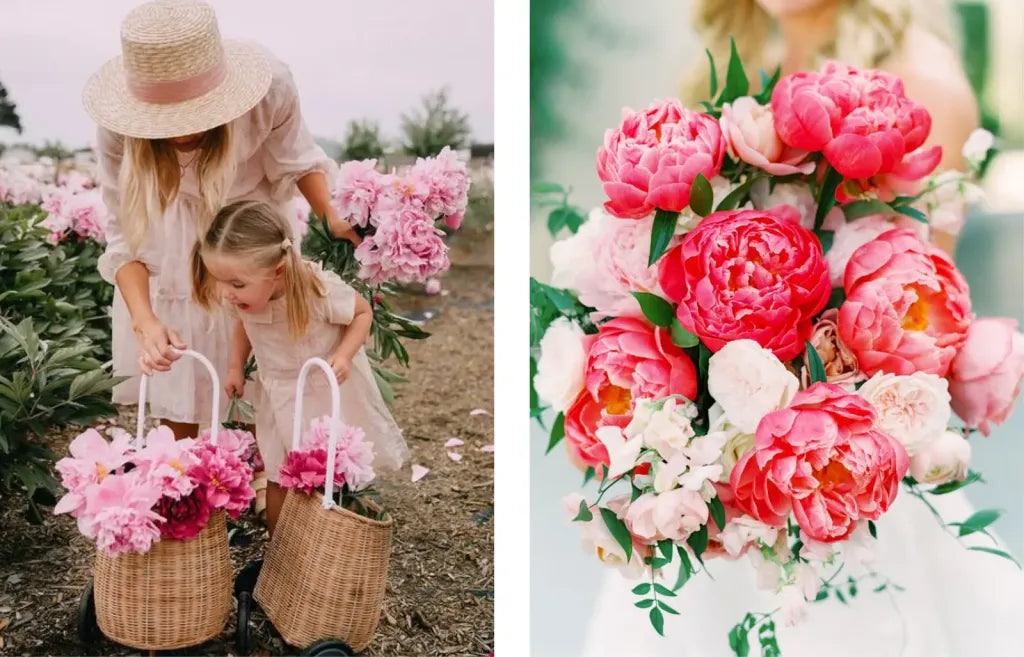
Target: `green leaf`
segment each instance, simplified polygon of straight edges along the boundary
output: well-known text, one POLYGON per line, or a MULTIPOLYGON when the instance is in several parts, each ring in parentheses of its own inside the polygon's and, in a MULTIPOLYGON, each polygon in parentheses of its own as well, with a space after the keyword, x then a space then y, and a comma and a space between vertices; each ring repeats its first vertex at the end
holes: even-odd
POLYGON ((548 218, 548 228, 551 235, 556 236, 565 228, 569 228, 574 234, 584 220, 574 208, 567 206, 562 206, 550 211, 548 218))
POLYGON ((997 520, 1000 516, 1002 511, 993 509, 985 509, 975 513, 962 523, 949 523, 950 525, 959 527, 959 536, 965 536, 977 532, 982 531, 997 520))
POLYGON ((559 413, 554 423, 551 431, 548 445, 545 453, 547 454, 564 438, 565 434, 564 425, 565 421, 565 417, 564 413, 559 413))
POLYGON ((699 338, 684 328, 680 323, 677 318, 673 317, 670 329, 673 343, 682 348, 689 348, 697 346, 699 342, 699 338))
POLYGON ((840 308, 844 302, 845 304, 846 298, 845 289, 841 287, 837 287, 832 290, 826 306, 828 308, 840 308))
POLYGON ((901 206, 892 208, 897 212, 915 219, 923 223, 929 223, 926 215, 918 209, 908 206, 901 206))
POLYGON ((693 567, 686 549, 682 546, 677 546, 677 552, 680 558, 680 566, 676 582, 672 590, 678 591, 685 585, 693 571, 693 567))
POLYGON ((649 593, 652 587, 651 583, 647 582, 648 583, 642 583, 638 585, 632 589, 632 593, 636 595, 645 595, 649 593))
POLYGON ((662 553, 665 558, 671 560, 674 549, 674 545, 671 539, 665 539, 658 542, 658 547, 662 553))
POLYGON ((687 539, 686 543, 690 546, 698 560, 702 562, 701 555, 706 551, 708 544, 708 528, 706 524, 701 526, 700 530, 691 534, 687 539))
POLYGON ((835 195, 837 189, 843 180, 843 175, 830 166, 828 166, 826 175, 822 184, 817 201, 818 201, 818 206, 816 211, 814 229, 820 230, 825 217, 834 206, 836 202, 835 195))
POLYGON ((650 622, 659 635, 664 636, 664 616, 659 608, 656 607, 651 609, 649 616, 650 616, 650 622))
POLYGON ((805 341, 807 362, 811 383, 823 382, 827 382, 827 378, 823 363, 818 353, 815 348, 809 341, 805 341))
POLYGON ((537 194, 566 193, 564 188, 560 185, 556 183, 544 182, 537 183, 532 186, 532 193, 537 194))
POLYGON ((943 495, 957 490, 973 483, 984 481, 980 473, 973 471, 969 471, 967 476, 964 481, 952 481, 935 487, 928 492, 934 495, 943 495))
POLYGON ((777 66, 773 74, 769 77, 765 71, 761 70, 760 73, 762 84, 762 90, 756 97, 758 104, 766 105, 770 102, 773 91, 781 75, 781 66, 777 66))
POLYGON ((634 485, 632 485, 631 488, 632 489, 631 493, 630 504, 634 502, 643 494, 642 490, 634 485))
POLYGON ((750 175, 745 181, 727 194, 717 206, 716 211, 732 210, 738 208, 742 201, 745 199, 753 185, 761 177, 754 175, 750 175))
POLYGON ((654 590, 660 595, 668 597, 676 597, 676 593, 659 583, 654 583, 654 590))
POLYGON ((749 653, 749 645, 747 631, 743 624, 738 624, 730 630, 729 637, 730 648, 737 657, 748 657, 749 653))
POLYGON ((844 604, 848 604, 846 599, 843 593, 839 588, 835 589, 835 594, 837 598, 840 602, 844 604))
POLYGON ((662 600, 658 600, 658 607, 662 610, 668 613, 675 615, 679 615, 679 612, 677 611, 662 600))
POLYGON ((593 519, 593 515, 588 506, 586 500, 581 500, 580 502, 578 514, 573 520, 575 522, 579 521, 582 522, 588 522, 593 519))
POLYGON ((628 562, 632 555, 632 538, 630 533, 624 522, 618 518, 614 512, 609 509, 601 507, 600 510, 602 518, 606 526, 613 537, 624 551, 628 562))
POLYGON ((718 83, 716 67, 713 56, 709 49, 705 49, 709 61, 710 75, 710 91, 709 98, 714 99, 718 91, 718 83))
POLYGON ((593 467, 588 467, 584 474, 583 484, 584 486, 592 480, 596 475, 595 471, 593 467))
POLYGON ((537 374, 538 369, 536 357, 530 356, 530 405, 531 411, 533 411, 540 408, 539 398, 534 386, 534 380, 537 374))
POLYGON ((698 173, 693 182, 690 192, 689 206, 698 216, 705 217, 712 211, 714 200, 713 190, 710 183, 702 173, 698 173))
POLYGON ((699 346, 699 372, 700 380, 706 381, 709 366, 709 362, 712 354, 709 348, 702 342, 699 346))
POLYGON ((730 36, 730 58, 727 71, 725 88, 723 90, 717 101, 717 105, 721 106, 723 103, 730 102, 738 98, 747 94, 749 89, 749 83, 741 60, 734 39, 730 36))
POLYGON ((859 200, 848 203, 841 206, 845 219, 850 221, 867 216, 878 214, 886 215, 890 215, 894 213, 894 209, 889 205, 878 200, 872 199, 868 200, 859 200))
POLYGON ((713 104, 707 101, 700 101, 699 103, 704 109, 706 113, 717 117, 717 112, 713 104))
POLYGON ((653 607, 654 603, 654 599, 646 599, 635 602, 635 606, 642 609, 649 608, 653 607))
POLYGON ((637 299, 644 314, 649 321, 657 326, 666 327, 670 326, 674 319, 675 315, 675 310, 671 303, 656 295, 643 292, 633 292, 633 296, 637 299))
POLYGON ((652 229, 649 256, 649 265, 654 265, 660 258, 667 248, 675 232, 679 216, 679 212, 672 212, 659 209, 656 211, 652 229))
POLYGON ((869 519, 868 524, 869 532, 872 537, 873 538, 877 539, 877 532, 875 523, 869 519))
POLYGON ((824 588, 817 593, 815 600, 815 602, 819 602, 827 598, 829 594, 828 589, 824 588))
POLYGON ((887 588, 888 584, 887 583, 883 583, 873 589, 873 592, 878 593, 882 592, 883 591, 887 588))
POLYGON ((719 497, 716 496, 707 504, 712 518, 714 520, 720 531, 724 530, 726 514, 723 503, 719 497))

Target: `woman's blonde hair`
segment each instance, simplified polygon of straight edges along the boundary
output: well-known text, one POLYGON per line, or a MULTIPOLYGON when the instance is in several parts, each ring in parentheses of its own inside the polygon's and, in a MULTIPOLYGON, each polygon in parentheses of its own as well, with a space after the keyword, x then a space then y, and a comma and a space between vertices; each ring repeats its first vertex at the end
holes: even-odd
MULTIPOLYGON (((168 206, 178 193, 181 176, 181 169, 176 152, 169 141, 124 137, 124 155, 119 174, 119 187, 121 191, 120 223, 133 253, 137 252, 145 241, 152 222, 161 217, 168 206)), ((235 163, 231 153, 232 131, 228 123, 206 131, 200 143, 196 163, 196 172, 199 196, 202 200, 196 219, 197 237, 204 234, 217 211, 224 203, 235 175, 235 163)))
MULTIPOLYGON (((877 67, 901 48, 904 32, 913 26, 922 28, 946 43, 954 44, 952 20, 946 0, 836 0, 839 4, 836 17, 836 39, 817 54, 819 59, 835 59, 852 66, 863 68, 877 67)), ((761 88, 758 69, 771 73, 781 64, 784 53, 776 30, 775 21, 756 0, 695 0, 693 10, 693 25, 701 44, 709 49, 714 57, 721 81, 724 75, 730 52, 730 35, 734 38, 752 86, 752 90, 761 88)), ((710 75, 709 64, 705 56, 698 59, 683 86, 684 103, 691 105, 708 98, 710 75)))
POLYGON ((293 339, 299 339, 304 335, 309 322, 313 298, 326 295, 326 289, 320 279, 301 255, 299 244, 295 243, 291 225, 287 219, 273 207, 261 201, 240 201, 226 206, 215 215, 204 237, 194 247, 191 259, 193 299, 207 311, 220 302, 203 258, 205 254, 220 254, 243 260, 258 269, 274 269, 283 263, 285 284, 284 293, 289 332, 293 339))

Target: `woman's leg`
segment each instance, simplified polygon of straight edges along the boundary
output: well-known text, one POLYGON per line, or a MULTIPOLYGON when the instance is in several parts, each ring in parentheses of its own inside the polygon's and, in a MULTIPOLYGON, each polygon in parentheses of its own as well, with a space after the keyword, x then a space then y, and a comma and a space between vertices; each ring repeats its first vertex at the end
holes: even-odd
POLYGON ((287 491, 281 487, 276 483, 268 481, 266 491, 266 519, 268 528, 268 532, 272 537, 279 514, 287 491))
POLYGON ((199 428, 198 424, 176 422, 160 419, 159 424, 169 427, 173 432, 176 440, 188 438, 194 438, 198 436, 199 428))

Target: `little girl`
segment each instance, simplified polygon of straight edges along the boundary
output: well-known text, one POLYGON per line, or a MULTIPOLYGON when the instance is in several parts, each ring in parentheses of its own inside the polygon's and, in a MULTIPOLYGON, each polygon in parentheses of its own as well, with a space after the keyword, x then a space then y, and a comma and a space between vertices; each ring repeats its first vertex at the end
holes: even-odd
MULTIPOLYGON (((372 324, 372 309, 366 300, 336 275, 302 258, 289 221, 272 206, 259 201, 240 201, 220 209, 202 241, 196 244, 192 254, 192 298, 206 310, 221 304, 235 320, 225 390, 229 396, 243 394, 245 382, 242 369, 251 350, 256 354, 256 438, 267 472, 267 525, 272 535, 285 494, 278 484, 278 470, 291 446, 296 382, 300 368, 311 357, 323 357, 331 366, 340 385, 342 422, 362 428, 373 448, 375 470, 397 470, 408 456, 407 446, 380 393, 363 346, 372 324)), ((304 394, 302 426, 314 418, 331 413, 330 384, 321 376, 309 376, 304 394)))

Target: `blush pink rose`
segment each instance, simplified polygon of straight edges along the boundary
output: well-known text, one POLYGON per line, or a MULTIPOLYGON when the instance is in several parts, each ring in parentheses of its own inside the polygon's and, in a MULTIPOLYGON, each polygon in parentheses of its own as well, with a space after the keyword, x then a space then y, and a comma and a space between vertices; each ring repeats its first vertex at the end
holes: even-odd
POLYGON ((952 408, 969 428, 977 428, 987 437, 990 433, 992 424, 997 425, 1006 421, 1012 412, 1017 398, 1020 394, 1024 377, 1024 335, 1017 331, 1017 320, 1002 318, 982 318, 973 322, 967 332, 966 340, 951 364, 949 390, 952 397, 952 408))
POLYGON ((945 377, 954 357, 966 338, 967 330, 973 318, 967 283, 950 258, 940 249, 926 245, 910 230, 894 228, 855 250, 846 268, 844 285, 847 297, 839 312, 839 333, 842 340, 856 354, 862 370, 868 377, 878 372, 907 375, 920 371, 945 377))
POLYGON ((688 206, 691 187, 698 174, 702 174, 709 180, 720 172, 726 145, 718 122, 711 116, 684 109, 677 99, 655 104, 643 111, 624 110, 622 123, 619 128, 607 131, 604 146, 597 153, 597 171, 609 200, 605 204, 606 211, 620 218, 637 219, 645 217, 657 209, 680 211, 688 206))
POLYGON ((745 162, 776 176, 785 176, 799 173, 807 175, 813 172, 816 166, 814 162, 807 162, 808 153, 788 146, 781 141, 775 130, 773 113, 770 106, 762 106, 752 97, 745 96, 723 106, 720 124, 731 154, 745 162))
POLYGON ((650 493, 642 495, 629 505, 624 514, 624 520, 634 538, 646 545, 652 545, 662 540, 668 539, 674 542, 681 542, 708 522, 709 512, 707 504, 698 491, 678 488, 659 494, 650 493))
POLYGON ((658 399, 675 393, 693 400, 697 390, 695 366, 685 352, 673 343, 667 331, 635 318, 618 318, 603 324, 589 346, 585 369, 585 387, 565 415, 565 432, 571 455, 585 465, 596 467, 610 464, 608 451, 595 434, 598 428, 609 425, 625 428, 632 418, 633 401, 637 399, 658 399))
POLYGON ((804 343, 811 333, 811 320, 827 303, 831 288, 820 243, 813 232, 801 226, 799 212, 790 206, 779 206, 765 210, 737 210, 717 212, 708 216, 660 261, 659 279, 664 292, 678 304, 677 318, 685 328, 699 337, 714 352, 730 341, 750 338, 785 362, 804 351, 804 343))
POLYGON ((802 531, 812 539, 824 542, 840 541, 850 535, 860 519, 876 519, 888 509, 898 492, 899 484, 909 467, 909 459, 903 446, 895 439, 873 428, 876 414, 871 404, 861 397, 833 384, 816 383, 797 394, 788 408, 767 414, 758 425, 754 449, 739 460, 732 473, 730 482, 736 497, 736 504, 746 513, 770 526, 783 527, 791 510, 802 531))

